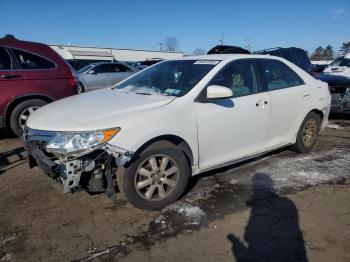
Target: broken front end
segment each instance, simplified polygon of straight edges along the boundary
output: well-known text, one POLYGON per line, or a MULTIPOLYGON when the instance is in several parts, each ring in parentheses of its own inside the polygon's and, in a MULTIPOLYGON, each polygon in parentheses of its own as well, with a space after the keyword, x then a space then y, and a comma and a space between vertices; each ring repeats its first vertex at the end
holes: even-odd
POLYGON ((38 166, 55 182, 62 186, 64 193, 72 192, 80 190, 85 190, 89 192, 104 192, 111 197, 115 192, 114 186, 115 186, 114 180, 117 168, 122 166, 131 159, 132 153, 122 149, 113 146, 107 143, 119 132, 119 128, 98 131, 86 132, 64 132, 42 131, 25 128, 23 137, 25 148, 28 153, 30 168, 38 166))

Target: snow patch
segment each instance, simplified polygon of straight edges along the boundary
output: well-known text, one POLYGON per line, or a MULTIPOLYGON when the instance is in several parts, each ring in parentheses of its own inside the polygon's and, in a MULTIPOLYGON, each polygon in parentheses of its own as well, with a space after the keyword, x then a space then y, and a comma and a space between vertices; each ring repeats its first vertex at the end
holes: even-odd
POLYGON ((195 225, 199 225, 202 220, 205 216, 205 213, 200 207, 192 205, 188 203, 185 203, 181 201, 179 201, 167 207, 162 210, 162 215, 163 213, 165 217, 167 217, 167 213, 171 214, 171 212, 174 212, 182 216, 185 221, 186 224, 195 225))
MULTIPOLYGON (((350 160, 350 152, 345 150, 334 149, 329 151, 315 152, 305 156, 290 157, 278 160, 268 167, 260 168, 250 175, 253 176, 260 173, 268 175, 273 181, 275 190, 278 191, 286 187, 298 189, 304 186, 315 185, 328 182, 336 182, 350 177, 350 170, 349 166, 350 160), (332 170, 330 173, 330 166, 332 170)), ((259 187, 263 187, 263 185, 258 185, 259 187)))
POLYGON ((342 129, 344 128, 339 125, 335 124, 329 124, 328 123, 327 128, 334 129, 342 129))
POLYGON ((201 220, 201 218, 205 215, 204 211, 199 208, 198 206, 194 206, 186 205, 178 210, 178 213, 181 213, 185 215, 190 224, 199 224, 201 220))

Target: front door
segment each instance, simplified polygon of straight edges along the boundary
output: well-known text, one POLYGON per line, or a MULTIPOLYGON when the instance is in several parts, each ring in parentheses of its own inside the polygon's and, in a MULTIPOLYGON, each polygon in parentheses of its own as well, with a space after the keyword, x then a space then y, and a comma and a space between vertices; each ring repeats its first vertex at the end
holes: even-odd
POLYGON ((106 64, 102 64, 98 65, 91 70, 86 74, 82 75, 84 76, 84 83, 87 87, 88 91, 89 90, 104 88, 109 87, 108 76, 110 69, 110 65, 111 64, 107 63, 106 64))
POLYGON ((131 69, 124 65, 120 64, 111 64, 111 70, 109 74, 108 73, 109 84, 110 86, 114 86, 114 85, 130 76, 133 72, 131 69))
POLYGON ((199 153, 199 165, 202 170, 231 162, 264 151, 266 144, 267 132, 269 120, 270 97, 268 93, 260 93, 260 83, 257 72, 256 62, 252 59, 246 60, 237 60, 224 67, 211 81, 208 85, 220 85, 230 88, 233 92, 234 97, 230 99, 221 100, 214 102, 201 103, 196 102, 195 107, 197 118, 199 153))

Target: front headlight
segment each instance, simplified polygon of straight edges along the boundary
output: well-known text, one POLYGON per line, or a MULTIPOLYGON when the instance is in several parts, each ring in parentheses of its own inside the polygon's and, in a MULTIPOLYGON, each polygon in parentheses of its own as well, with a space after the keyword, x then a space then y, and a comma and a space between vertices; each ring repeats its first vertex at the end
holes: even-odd
POLYGON ((77 155, 82 153, 82 152, 86 153, 91 151, 102 145, 107 142, 119 132, 121 128, 113 128, 115 129, 101 130, 89 132, 65 132, 59 133, 48 143, 46 147, 46 151, 52 153, 56 154, 71 155, 77 155))

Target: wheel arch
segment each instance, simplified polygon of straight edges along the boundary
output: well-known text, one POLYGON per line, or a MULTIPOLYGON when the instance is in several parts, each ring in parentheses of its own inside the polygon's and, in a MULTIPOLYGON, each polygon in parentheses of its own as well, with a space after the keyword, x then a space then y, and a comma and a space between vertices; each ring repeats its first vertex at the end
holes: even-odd
POLYGON ((14 98, 13 100, 8 103, 5 109, 5 115, 4 113, 5 119, 5 121, 4 121, 7 127, 9 126, 10 117, 12 112, 16 106, 25 101, 32 99, 40 99, 45 101, 49 103, 53 102, 54 100, 53 98, 46 95, 38 94, 32 94, 28 95, 25 95, 14 98))
POLYGON ((177 146, 185 155, 190 166, 194 165, 194 158, 192 150, 188 143, 182 138, 176 135, 167 134, 165 135, 161 135, 153 138, 149 140, 140 146, 134 154, 137 156, 137 155, 143 151, 148 147, 156 142, 163 141, 167 141, 177 146))
POLYGON ((296 137, 300 127, 307 116, 309 114, 312 112, 313 112, 320 116, 321 124, 324 118, 324 114, 321 109, 315 108, 310 108, 312 109, 308 110, 306 114, 302 116, 299 117, 301 118, 297 120, 298 125, 296 125, 294 132, 294 142, 296 141, 296 137))
POLYGON ((323 114, 322 110, 316 109, 311 109, 313 110, 309 111, 307 115, 312 112, 313 112, 320 116, 320 117, 321 123, 324 117, 324 112, 323 114))

